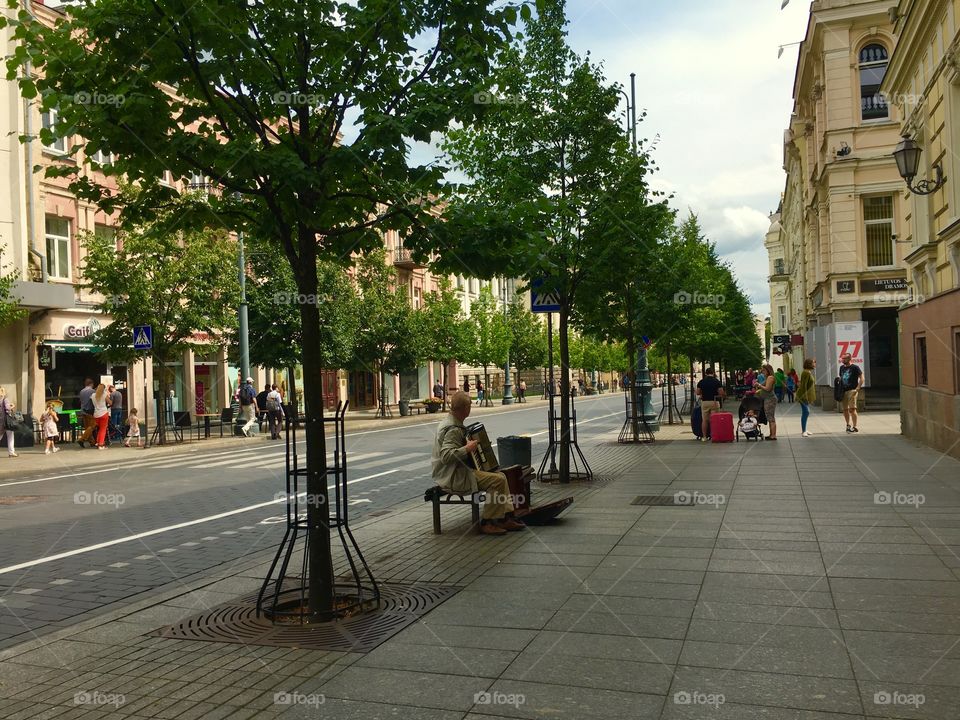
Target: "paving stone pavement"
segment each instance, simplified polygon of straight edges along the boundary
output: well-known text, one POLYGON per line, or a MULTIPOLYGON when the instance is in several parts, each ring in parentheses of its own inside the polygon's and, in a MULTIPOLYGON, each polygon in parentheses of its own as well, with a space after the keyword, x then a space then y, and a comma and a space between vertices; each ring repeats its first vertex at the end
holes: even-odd
POLYGON ((960 462, 912 444, 896 434, 896 415, 864 414, 861 434, 847 437, 834 415, 814 414, 812 439, 799 438, 798 419, 786 407, 777 443, 696 444, 684 427, 665 428, 655 446, 617 446, 609 436, 585 449, 600 479, 592 484, 535 487, 534 502, 572 493, 577 500, 559 523, 495 539, 467 533, 467 509, 444 508, 444 535, 432 535, 429 506, 416 500, 359 524, 355 532, 377 576, 383 582, 439 582, 463 586, 459 593, 370 653, 341 653, 165 639, 145 633, 257 589, 269 551, 226 573, 212 574, 163 589, 135 605, 0 652, 0 718, 405 718, 478 720, 493 717, 842 720, 888 718, 960 718, 960 462), (680 507, 631 505, 637 495, 679 494, 695 498, 696 505, 680 507))

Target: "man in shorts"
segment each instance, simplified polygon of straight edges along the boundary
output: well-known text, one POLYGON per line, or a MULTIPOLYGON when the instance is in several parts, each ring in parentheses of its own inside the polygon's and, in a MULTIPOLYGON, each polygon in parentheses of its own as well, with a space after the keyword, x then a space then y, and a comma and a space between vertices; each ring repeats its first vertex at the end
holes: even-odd
POLYGON ((720 400, 725 396, 725 392, 720 381, 715 376, 715 371, 711 366, 705 369, 705 377, 696 385, 696 395, 701 398, 702 421, 702 434, 700 438, 700 442, 706 442, 710 425, 710 413, 720 410, 720 400))
POLYGON ((846 426, 846 433, 858 433, 857 423, 858 423, 857 403, 859 391, 863 383, 863 372, 859 366, 852 364, 852 357, 850 353, 845 353, 841 358, 841 366, 839 374, 843 391, 842 405, 846 426))

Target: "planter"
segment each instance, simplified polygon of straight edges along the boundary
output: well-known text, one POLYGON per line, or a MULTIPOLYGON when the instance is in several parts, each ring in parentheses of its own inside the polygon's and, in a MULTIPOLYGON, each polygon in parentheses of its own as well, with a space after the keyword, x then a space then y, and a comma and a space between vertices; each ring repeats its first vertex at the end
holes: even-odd
POLYGON ((437 404, 426 404, 425 406, 426 412, 431 413, 435 413, 439 411, 441 405, 437 404))

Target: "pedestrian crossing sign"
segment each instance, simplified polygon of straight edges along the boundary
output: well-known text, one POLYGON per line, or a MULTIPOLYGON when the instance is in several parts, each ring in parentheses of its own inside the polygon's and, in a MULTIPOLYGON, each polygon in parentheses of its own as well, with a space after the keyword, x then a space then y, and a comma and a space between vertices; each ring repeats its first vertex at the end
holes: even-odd
POLYGON ((544 279, 538 279, 531 282, 531 312, 538 313, 546 313, 559 312, 561 308, 559 294, 556 289, 544 287, 544 279))
POLYGON ((148 350, 152 349, 152 326, 148 325, 144 325, 142 326, 135 326, 133 333, 133 345, 135 350, 148 350))

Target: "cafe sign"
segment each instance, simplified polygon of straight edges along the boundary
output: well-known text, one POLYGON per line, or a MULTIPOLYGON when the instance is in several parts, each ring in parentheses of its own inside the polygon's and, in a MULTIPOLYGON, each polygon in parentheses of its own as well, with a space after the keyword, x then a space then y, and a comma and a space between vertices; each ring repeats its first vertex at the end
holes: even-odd
POLYGON ((71 323, 63 325, 63 338, 72 340, 89 339, 93 337, 102 327, 99 321, 95 318, 90 318, 84 325, 78 325, 71 323))

